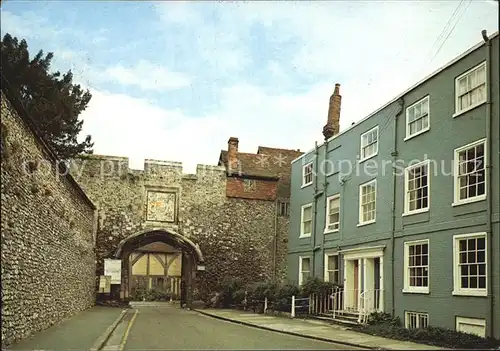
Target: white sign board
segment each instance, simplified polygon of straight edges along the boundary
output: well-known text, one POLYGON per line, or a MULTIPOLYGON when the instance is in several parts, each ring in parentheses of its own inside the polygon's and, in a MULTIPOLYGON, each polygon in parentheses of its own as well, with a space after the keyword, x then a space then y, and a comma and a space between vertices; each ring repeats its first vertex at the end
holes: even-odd
POLYGON ((107 276, 111 276, 111 284, 121 284, 121 260, 111 259, 105 259, 104 262, 104 275, 107 276))
POLYGON ((205 271, 205 266, 203 265, 197 265, 197 270, 200 271, 205 271))

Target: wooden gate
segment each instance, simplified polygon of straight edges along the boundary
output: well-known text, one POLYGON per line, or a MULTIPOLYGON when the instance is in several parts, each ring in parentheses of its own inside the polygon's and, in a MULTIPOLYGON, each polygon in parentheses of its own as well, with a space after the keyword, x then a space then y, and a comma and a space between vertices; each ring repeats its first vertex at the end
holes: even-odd
POLYGON ((130 270, 131 274, 130 279, 130 296, 136 296, 141 292, 149 291, 157 293, 176 300, 180 299, 181 290, 180 287, 182 266, 182 253, 146 252, 132 252, 130 256, 130 270))

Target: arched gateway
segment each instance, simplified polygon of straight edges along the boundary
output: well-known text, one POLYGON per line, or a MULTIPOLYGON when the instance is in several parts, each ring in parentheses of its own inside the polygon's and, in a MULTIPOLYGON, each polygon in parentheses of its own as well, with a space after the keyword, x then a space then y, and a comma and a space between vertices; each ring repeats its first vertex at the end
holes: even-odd
POLYGON ((198 245, 182 235, 169 229, 156 227, 146 229, 131 235, 121 241, 114 252, 114 257, 122 260, 122 276, 123 282, 120 293, 121 297, 133 297, 139 291, 152 291, 164 293, 175 299, 179 299, 190 307, 192 302, 192 293, 196 271, 198 266, 204 263, 203 255, 198 245))

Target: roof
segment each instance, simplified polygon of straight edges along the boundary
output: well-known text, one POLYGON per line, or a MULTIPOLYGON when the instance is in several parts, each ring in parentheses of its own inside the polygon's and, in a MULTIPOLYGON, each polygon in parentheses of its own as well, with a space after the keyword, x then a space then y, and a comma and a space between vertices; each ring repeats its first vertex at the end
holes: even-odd
POLYGON ((40 133, 35 123, 22 103, 13 91, 2 71, 1 76, 1 91, 7 97, 7 101, 9 102, 23 122, 26 124, 33 134, 34 138, 38 141, 44 150, 49 160, 53 162, 56 167, 59 167, 59 175, 67 179, 68 181, 90 207, 95 210, 96 206, 95 205, 68 171, 67 166, 62 162, 61 162, 54 152, 48 145, 40 133))
MULTIPOLYGON (((416 88, 443 71, 468 55, 485 45, 486 44, 483 40, 467 50, 427 76, 413 85, 391 100, 370 114, 341 132, 333 136, 317 147, 319 147, 332 140, 347 132, 356 126, 368 119, 397 101, 416 88)), ((299 160, 303 157, 312 152, 316 149, 316 146, 296 158, 291 162, 293 163, 299 160)), ((498 31, 489 36, 489 40, 494 39, 500 35, 500 31, 498 31)))
MULTIPOLYGON (((238 156, 240 176, 244 176, 264 178, 275 179, 280 178, 283 173, 290 173, 291 161, 302 154, 300 151, 259 146, 257 153, 246 153, 238 152, 238 156)), ((227 150, 221 150, 219 160, 219 164, 224 165, 227 169, 227 150)))

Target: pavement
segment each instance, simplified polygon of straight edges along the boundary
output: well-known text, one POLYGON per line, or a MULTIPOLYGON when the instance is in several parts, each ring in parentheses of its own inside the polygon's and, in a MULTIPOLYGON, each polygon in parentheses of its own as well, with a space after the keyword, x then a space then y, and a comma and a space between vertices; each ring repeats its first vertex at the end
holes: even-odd
POLYGON ((122 308, 116 308, 95 306, 77 315, 67 319, 47 329, 37 333, 28 338, 7 347, 6 350, 90 350, 96 347, 95 342, 102 342, 108 329, 125 313, 122 308))
POLYGON ((400 341, 366 334, 353 331, 345 327, 331 323, 308 319, 280 317, 227 309, 200 309, 196 312, 219 319, 226 320, 245 325, 288 334, 300 336, 307 338, 345 345, 345 347, 354 347, 366 349, 407 350, 445 350, 444 348, 404 341, 400 341))

